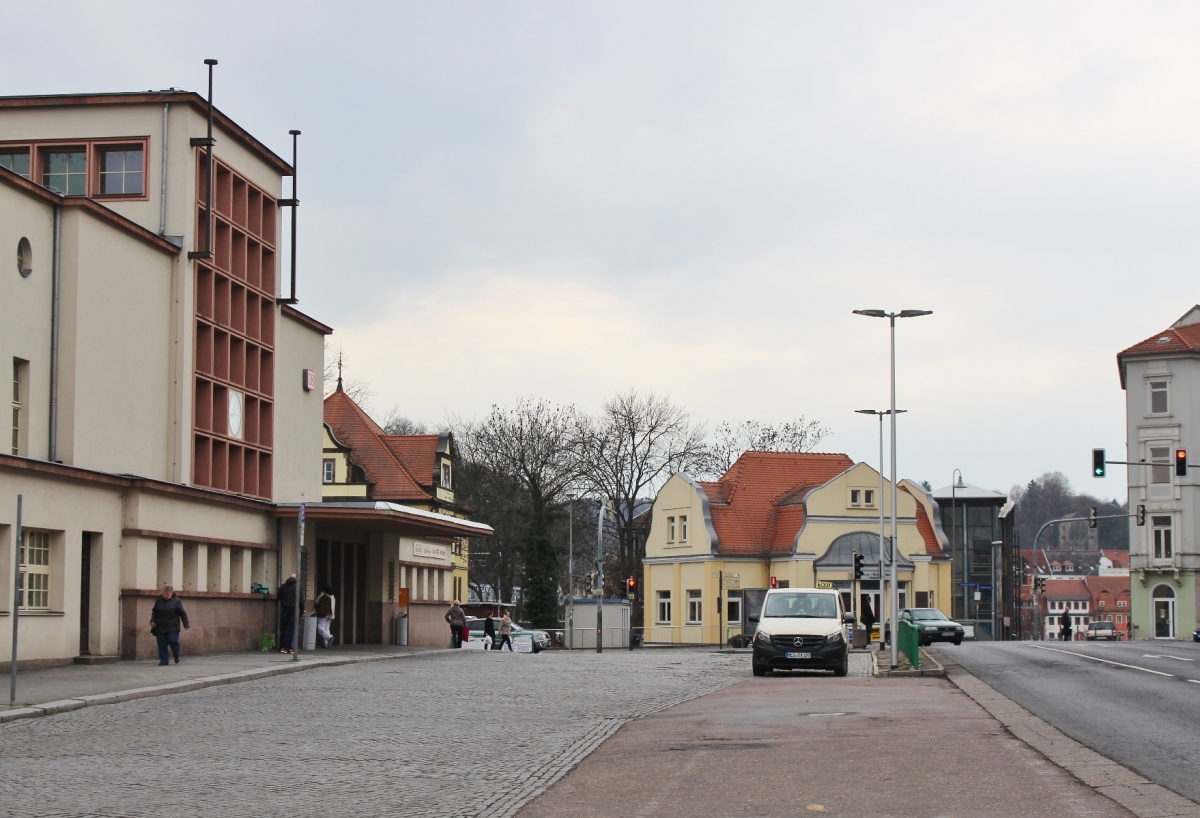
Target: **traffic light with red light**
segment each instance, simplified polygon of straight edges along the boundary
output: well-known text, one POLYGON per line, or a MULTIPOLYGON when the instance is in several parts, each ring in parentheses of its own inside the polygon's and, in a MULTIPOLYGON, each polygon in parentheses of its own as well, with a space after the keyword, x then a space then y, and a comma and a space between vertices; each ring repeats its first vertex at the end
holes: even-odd
POLYGON ((627 598, 632 600, 636 598, 637 584, 637 578, 631 577, 626 580, 627 598))
POLYGON ((1175 450, 1175 473, 1177 477, 1183 477, 1187 475, 1187 453, 1186 449, 1180 448, 1175 450))

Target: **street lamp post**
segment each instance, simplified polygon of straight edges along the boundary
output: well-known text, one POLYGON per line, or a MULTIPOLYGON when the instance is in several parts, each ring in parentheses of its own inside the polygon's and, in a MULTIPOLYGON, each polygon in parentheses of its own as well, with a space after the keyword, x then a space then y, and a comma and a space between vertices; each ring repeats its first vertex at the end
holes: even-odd
MULTIPOLYGON (((880 623, 885 622, 882 603, 884 599, 884 576, 883 572, 884 558, 885 525, 884 518, 884 475, 883 420, 884 416, 891 415, 894 410, 855 410, 856 413, 879 416, 879 475, 880 481, 878 499, 880 512, 879 519, 879 587, 880 593, 875 614, 880 623)), ((908 410, 895 410, 895 414, 904 413, 908 410)), ((881 624, 881 647, 883 642, 882 634, 883 625, 881 624)))
POLYGON ((895 670, 899 665, 898 638, 898 618, 897 613, 899 608, 898 577, 897 511, 896 506, 897 497, 896 440, 896 383, 895 360, 895 318, 919 317, 932 314, 930 310, 903 310, 898 313, 889 313, 879 309, 853 310, 855 314, 871 317, 888 318, 890 327, 890 373, 891 461, 890 465, 891 487, 890 492, 891 568, 890 589, 893 633, 891 635, 891 667, 895 670))
MULTIPOLYGON (((952 530, 951 549, 955 548, 957 544, 957 539, 956 489, 966 487, 962 482, 961 469, 954 469, 952 476, 952 530)), ((967 557, 965 543, 961 549, 962 559, 962 572, 960 580, 962 591, 963 617, 968 618, 969 607, 967 598, 968 588, 967 584, 968 580, 967 557)))

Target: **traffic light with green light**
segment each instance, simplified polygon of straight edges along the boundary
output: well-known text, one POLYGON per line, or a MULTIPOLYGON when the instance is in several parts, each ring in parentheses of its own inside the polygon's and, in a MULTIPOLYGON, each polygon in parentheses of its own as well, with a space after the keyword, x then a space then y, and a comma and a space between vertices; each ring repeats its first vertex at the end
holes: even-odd
POLYGON ((1105 449, 1101 448, 1093 448, 1093 477, 1102 478, 1106 476, 1106 462, 1105 449))

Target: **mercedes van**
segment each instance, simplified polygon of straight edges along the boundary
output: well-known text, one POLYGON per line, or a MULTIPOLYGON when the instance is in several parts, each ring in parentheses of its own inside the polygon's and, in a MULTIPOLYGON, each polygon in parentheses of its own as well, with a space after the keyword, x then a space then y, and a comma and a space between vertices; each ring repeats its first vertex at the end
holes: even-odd
POLYGON ((772 669, 831 669, 835 676, 846 676, 848 669, 848 636, 845 625, 854 623, 854 615, 844 611, 840 595, 835 588, 784 588, 767 590, 760 616, 748 618, 758 626, 752 643, 752 668, 754 676, 762 676, 772 669))

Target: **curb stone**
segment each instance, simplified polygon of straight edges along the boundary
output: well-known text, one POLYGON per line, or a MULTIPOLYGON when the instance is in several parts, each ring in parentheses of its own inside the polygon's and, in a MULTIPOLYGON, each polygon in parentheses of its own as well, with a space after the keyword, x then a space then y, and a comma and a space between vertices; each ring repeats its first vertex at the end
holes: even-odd
POLYGON ((1200 818, 1200 805, 1147 779, 1076 741, 1001 694, 951 659, 946 659, 946 679, 979 705, 1006 728, 1013 737, 1027 745, 1095 791, 1120 805, 1138 818, 1200 818))
POLYGON ((23 719, 42 717, 93 706, 111 704, 193 691, 216 686, 259 680, 275 676, 304 671, 363 663, 444 655, 448 653, 465 655, 469 653, 448 648, 418 653, 400 653, 371 656, 316 659, 263 668, 255 668, 186 680, 107 693, 83 696, 0 711, 0 725, 23 719))

